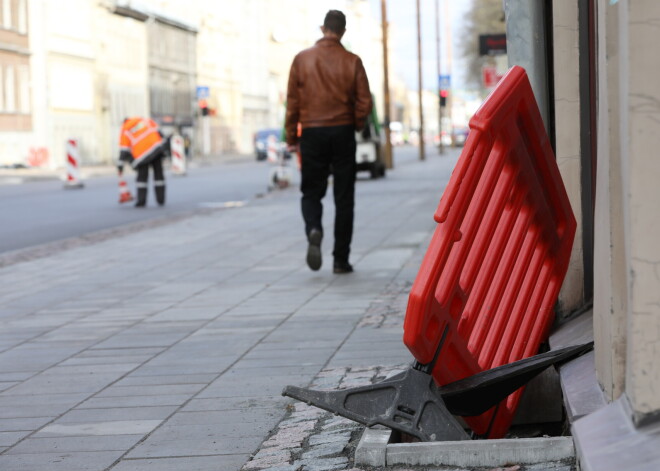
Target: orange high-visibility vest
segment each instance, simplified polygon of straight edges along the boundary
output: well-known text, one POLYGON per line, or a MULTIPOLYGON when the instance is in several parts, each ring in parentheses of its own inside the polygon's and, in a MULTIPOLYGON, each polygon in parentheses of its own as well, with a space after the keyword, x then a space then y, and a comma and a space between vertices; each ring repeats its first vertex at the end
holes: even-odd
POLYGON ((132 167, 135 168, 142 163, 147 162, 161 149, 163 140, 160 135, 157 124, 153 120, 139 117, 134 117, 126 120, 122 127, 120 137, 120 150, 130 152, 133 158, 132 167))

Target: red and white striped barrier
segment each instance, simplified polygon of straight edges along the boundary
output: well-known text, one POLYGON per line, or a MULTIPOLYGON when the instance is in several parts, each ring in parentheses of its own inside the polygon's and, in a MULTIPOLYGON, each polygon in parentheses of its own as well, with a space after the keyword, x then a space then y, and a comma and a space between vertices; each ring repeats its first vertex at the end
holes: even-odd
POLYGON ((119 174, 119 202, 120 204, 132 201, 134 199, 122 174, 119 174))
POLYGON ((277 148, 278 143, 277 138, 273 135, 269 135, 267 141, 267 160, 274 163, 278 161, 278 157, 277 148))
POLYGON ((78 143, 76 139, 69 139, 66 145, 67 159, 66 170, 67 168, 66 180, 64 185, 64 189, 81 188, 85 187, 80 178, 79 164, 80 160, 79 154, 78 143))
POLYGON ((186 162, 184 141, 183 137, 175 133, 170 140, 170 145, 171 161, 172 165, 171 169, 172 173, 179 175, 186 175, 186 162))

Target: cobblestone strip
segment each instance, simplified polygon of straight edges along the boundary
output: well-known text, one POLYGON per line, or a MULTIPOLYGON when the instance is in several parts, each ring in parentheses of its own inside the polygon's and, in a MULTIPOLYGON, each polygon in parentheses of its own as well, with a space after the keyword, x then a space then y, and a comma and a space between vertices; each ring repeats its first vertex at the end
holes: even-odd
MULTIPOLYGON (((350 468, 353 453, 363 429, 361 425, 304 403, 297 402, 290 405, 286 416, 250 461, 243 466, 242 471, 337 471, 351 469, 355 471, 362 471, 357 468, 350 468)), ((378 367, 344 368, 323 369, 310 386, 315 389, 344 389, 379 381, 402 371, 407 365, 386 368, 378 367)))
MULTIPOLYGON (((374 468, 352 467, 354 452, 364 429, 362 425, 301 402, 295 402, 287 406, 288 410, 284 418, 241 471, 380 471, 374 468)), ((391 283, 368 308, 357 327, 361 328, 402 327, 408 296, 412 282, 399 282, 391 283)), ((315 389, 328 390, 345 389, 381 381, 406 369, 410 365, 398 365, 387 367, 378 366, 364 367, 332 368, 322 370, 314 379, 310 387, 315 389)), ((521 467, 517 465, 500 468, 465 469, 438 467, 388 467, 387 471, 575 471, 574 463, 546 463, 539 465, 521 467)))

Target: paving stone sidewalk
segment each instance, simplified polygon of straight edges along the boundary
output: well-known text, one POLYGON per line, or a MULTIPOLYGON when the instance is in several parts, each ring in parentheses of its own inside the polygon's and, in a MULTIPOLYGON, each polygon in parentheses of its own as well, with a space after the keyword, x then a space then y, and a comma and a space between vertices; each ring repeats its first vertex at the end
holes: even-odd
MULTIPOLYGON (((356 222, 352 258, 356 273, 339 277, 331 273, 331 237, 323 242, 324 267, 318 272, 310 272, 304 261, 305 246, 297 189, 291 188, 248 203, 245 207, 213 211, 169 224, 133 232, 0 267, 0 469, 4 471, 98 471, 239 470, 275 436, 273 430, 299 407, 279 394, 286 384, 305 386, 326 376, 330 384, 347 384, 381 375, 411 360, 401 341, 400 323, 406 303, 398 297, 410 287, 434 226, 432 216, 455 161, 455 155, 402 165, 382 180, 360 180, 357 185, 356 222)), ((342 434, 343 421, 322 419, 318 426, 342 434)), ((330 227, 334 215, 330 193, 326 199, 325 223, 330 227)), ((294 459, 312 459, 304 453, 294 459)))
MULTIPOLYGON (((261 447, 242 468, 241 471, 375 471, 380 468, 356 467, 353 462, 355 449, 364 430, 364 426, 301 402, 294 402, 287 407, 288 412, 261 447)), ((342 366, 325 368, 313 380, 309 387, 321 390, 345 389, 381 381, 408 368, 408 364, 391 365, 381 364, 370 366, 342 366)), ((371 305, 358 325, 358 330, 363 329, 377 330, 382 328, 401 331, 403 327, 403 314, 410 286, 408 282, 391 284, 381 297, 371 305)), ((575 471, 574 462, 549 462, 544 464, 526 466, 514 465, 504 468, 486 468, 472 469, 427 467, 404 468, 400 467, 387 467, 392 471, 575 471)))

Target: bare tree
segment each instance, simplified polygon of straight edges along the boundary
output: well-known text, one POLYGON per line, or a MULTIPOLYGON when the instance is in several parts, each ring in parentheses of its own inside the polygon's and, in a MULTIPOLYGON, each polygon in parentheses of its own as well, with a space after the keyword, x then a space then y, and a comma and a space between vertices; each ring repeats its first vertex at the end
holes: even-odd
POLYGON ((467 83, 477 88, 481 88, 481 69, 488 59, 484 56, 480 56, 479 51, 479 35, 484 34, 500 34, 506 32, 505 21, 503 7, 503 0, 472 0, 471 8, 467 12, 465 16, 463 33, 460 37, 459 42, 459 48, 461 55, 465 58, 468 65, 466 76, 467 83))

